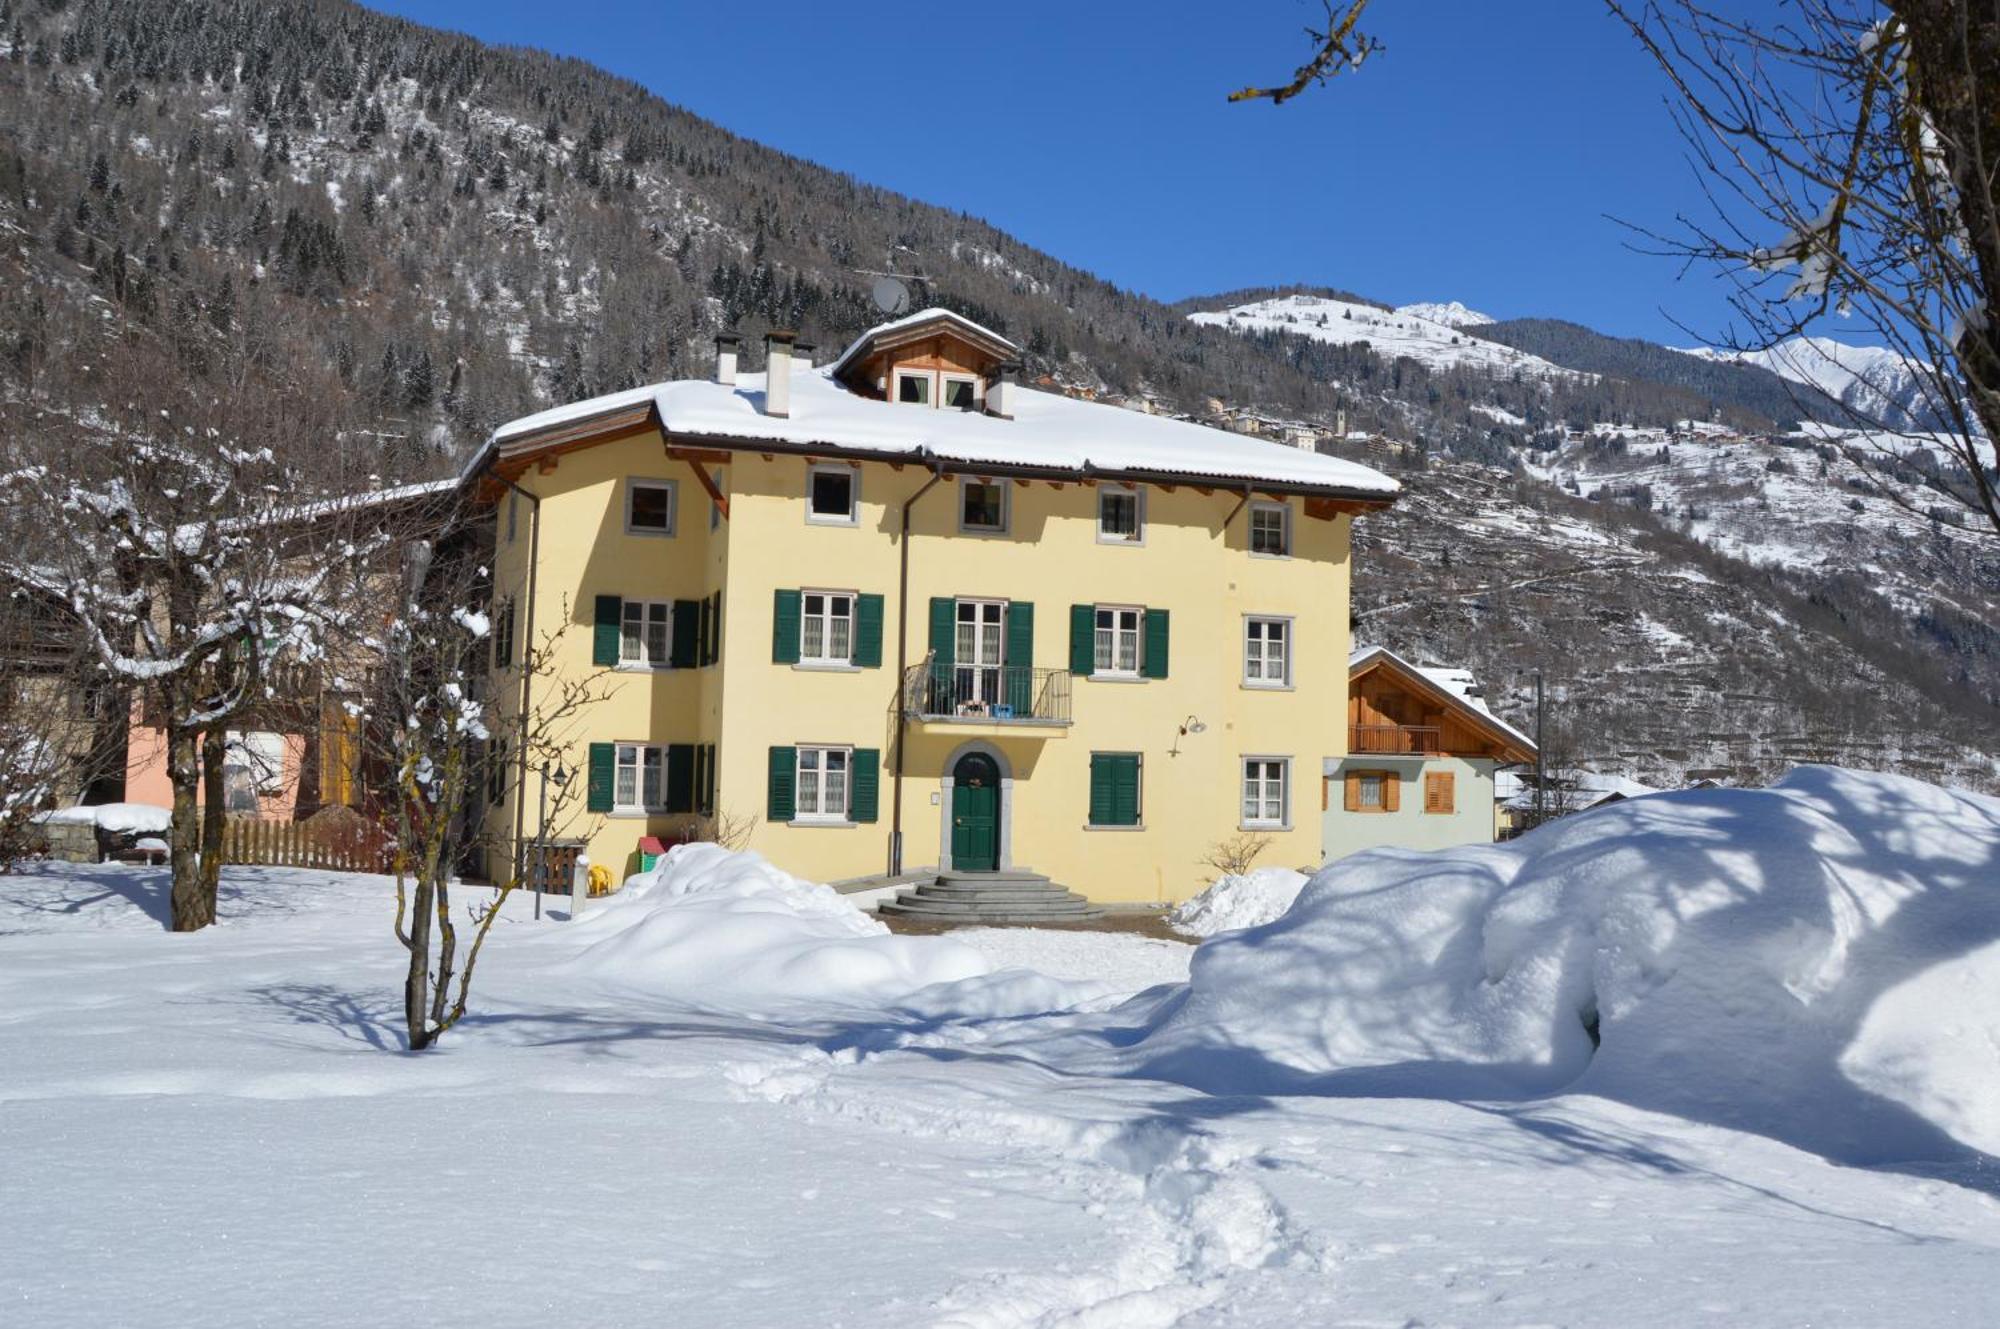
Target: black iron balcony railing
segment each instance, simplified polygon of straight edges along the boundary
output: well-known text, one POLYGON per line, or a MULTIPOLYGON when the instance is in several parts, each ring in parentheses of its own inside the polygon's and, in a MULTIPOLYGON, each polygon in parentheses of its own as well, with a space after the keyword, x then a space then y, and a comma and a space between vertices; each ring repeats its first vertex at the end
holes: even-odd
POLYGON ((910 714, 922 719, 1053 725, 1071 724, 1072 675, 1069 670, 997 665, 960 665, 930 662, 912 667, 905 678, 905 704, 910 714))

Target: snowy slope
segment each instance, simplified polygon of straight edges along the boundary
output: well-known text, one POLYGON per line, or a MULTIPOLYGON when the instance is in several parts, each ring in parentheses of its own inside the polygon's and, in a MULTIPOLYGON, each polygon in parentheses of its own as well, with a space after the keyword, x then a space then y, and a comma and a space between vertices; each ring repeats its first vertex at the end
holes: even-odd
POLYGON ((1256 301, 1220 311, 1193 312, 1189 320, 1242 333, 1272 330, 1288 332, 1335 344, 1366 343, 1384 358, 1408 357, 1435 369, 1467 367, 1497 374, 1520 374, 1543 378, 1587 378, 1530 354, 1464 334, 1459 327, 1492 320, 1458 305, 1414 305, 1395 310, 1318 295, 1292 294, 1256 301), (1445 317, 1461 320, 1459 326, 1440 320, 1445 317))
POLYGON ((1703 358, 1756 365, 1835 400, 1867 419, 1894 428, 1932 429, 1940 423, 1921 369, 1890 348, 1851 345, 1831 338, 1799 336, 1764 350, 1734 352, 1692 347, 1683 353, 1703 358))
POLYGON ((1397 307, 1395 313, 1422 319, 1454 328, 1474 327, 1496 322, 1491 316, 1471 309, 1457 301, 1444 302, 1418 302, 1397 307))

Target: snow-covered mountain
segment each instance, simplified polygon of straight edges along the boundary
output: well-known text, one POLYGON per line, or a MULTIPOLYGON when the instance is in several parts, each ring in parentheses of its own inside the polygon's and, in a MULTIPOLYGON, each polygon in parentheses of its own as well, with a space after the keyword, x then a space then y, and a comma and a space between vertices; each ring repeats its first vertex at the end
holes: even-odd
POLYGON ((1456 328, 1468 328, 1490 324, 1496 321, 1492 316, 1471 309, 1457 301, 1443 302, 1418 302, 1397 307, 1395 312, 1456 328))
POLYGON ((1925 367, 1905 359, 1900 353, 1889 348, 1853 345, 1825 337, 1799 336, 1760 351, 1719 351, 1708 348, 1689 348, 1685 353, 1707 359, 1756 365, 1834 399, 1866 418, 1891 428, 1932 429, 1943 426, 1925 378, 1925 367))
POLYGON ((1189 320, 1245 333, 1269 330, 1290 332, 1316 340, 1345 345, 1364 343, 1387 360, 1405 356, 1436 370, 1467 366, 1499 373, 1517 373, 1540 378, 1587 378, 1514 348, 1468 335, 1462 328, 1493 320, 1456 303, 1407 306, 1395 309, 1315 294, 1290 294, 1263 299, 1225 309, 1190 313, 1189 320), (1461 320, 1457 325, 1441 320, 1444 316, 1461 320))

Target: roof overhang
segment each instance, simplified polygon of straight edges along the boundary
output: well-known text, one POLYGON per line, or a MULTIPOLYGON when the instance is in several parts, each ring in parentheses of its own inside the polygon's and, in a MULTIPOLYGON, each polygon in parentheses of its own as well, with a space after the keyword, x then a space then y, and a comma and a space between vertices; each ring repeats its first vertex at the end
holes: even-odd
POLYGON ((1385 670, 1393 674, 1413 692, 1450 710, 1471 726, 1490 737, 1501 750, 1499 760, 1530 763, 1535 757, 1535 745, 1503 722, 1474 706, 1426 676, 1393 652, 1383 647, 1373 647, 1350 663, 1350 686, 1377 670, 1385 670))

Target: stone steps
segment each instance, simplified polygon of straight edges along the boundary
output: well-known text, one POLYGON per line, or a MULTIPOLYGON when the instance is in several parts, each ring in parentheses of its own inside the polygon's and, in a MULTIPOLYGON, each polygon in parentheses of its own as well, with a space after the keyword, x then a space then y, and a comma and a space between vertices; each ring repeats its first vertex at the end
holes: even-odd
POLYGON ((878 913, 917 919, 972 924, 1026 924, 1085 921, 1103 916, 1103 911, 1086 898, 1050 881, 1047 877, 1021 868, 998 872, 945 872, 936 881, 920 884, 879 907, 878 913))

